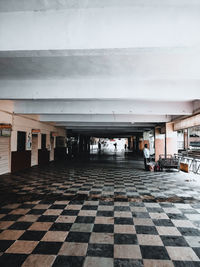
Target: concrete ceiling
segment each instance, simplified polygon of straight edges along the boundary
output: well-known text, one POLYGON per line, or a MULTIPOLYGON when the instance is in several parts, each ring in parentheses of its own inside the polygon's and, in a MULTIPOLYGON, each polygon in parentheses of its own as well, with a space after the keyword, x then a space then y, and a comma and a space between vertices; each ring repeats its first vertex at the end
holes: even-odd
POLYGON ((43 0, 31 1, 0 0, 0 99, 9 99, 15 101, 15 112, 21 114, 40 115, 40 120, 70 129, 77 133, 82 133, 96 135, 129 135, 151 129, 160 123, 168 122, 175 116, 191 115, 197 109, 200 96, 200 37, 199 33, 200 25, 200 0, 194 0, 94 0, 61 0, 53 1, 43 0))

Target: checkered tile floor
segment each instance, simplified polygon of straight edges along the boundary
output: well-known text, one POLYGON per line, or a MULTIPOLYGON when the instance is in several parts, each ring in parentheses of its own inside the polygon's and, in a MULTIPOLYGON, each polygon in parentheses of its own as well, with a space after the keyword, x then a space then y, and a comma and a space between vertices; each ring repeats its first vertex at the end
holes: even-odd
POLYGON ((105 166, 95 163, 87 163, 74 166, 52 165, 42 169, 36 168, 13 175, 0 176, 1 195, 0 216, 0 266, 44 267, 49 266, 59 267, 63 266, 106 267, 150 266, 154 267, 171 266, 179 267, 186 266, 200 266, 200 203, 198 199, 200 188, 194 189, 178 182, 179 173, 153 173, 127 168, 118 167, 112 168, 109 164, 105 166))

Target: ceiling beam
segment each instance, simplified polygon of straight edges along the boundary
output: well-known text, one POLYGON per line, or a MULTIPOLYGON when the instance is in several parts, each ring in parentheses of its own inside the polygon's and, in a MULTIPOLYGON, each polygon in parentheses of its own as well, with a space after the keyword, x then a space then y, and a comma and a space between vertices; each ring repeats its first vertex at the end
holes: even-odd
POLYGON ((15 113, 24 114, 39 114, 43 115, 48 114, 59 114, 57 115, 66 114, 108 114, 112 115, 117 114, 124 114, 151 115, 191 115, 193 111, 193 103, 189 101, 181 102, 179 101, 175 102, 163 101, 145 101, 123 100, 87 100, 83 101, 78 100, 74 101, 16 101, 15 106, 15 113))
POLYGON ((57 115, 48 114, 50 115, 40 115, 40 121, 47 122, 57 122, 61 123, 76 122, 92 122, 99 123, 103 122, 108 123, 115 123, 113 122, 120 123, 118 122, 125 123, 134 123, 138 122, 149 123, 155 123, 168 122, 171 120, 171 116, 163 115, 144 115, 124 114, 69 114, 65 115, 61 114, 60 115, 56 114, 57 115))

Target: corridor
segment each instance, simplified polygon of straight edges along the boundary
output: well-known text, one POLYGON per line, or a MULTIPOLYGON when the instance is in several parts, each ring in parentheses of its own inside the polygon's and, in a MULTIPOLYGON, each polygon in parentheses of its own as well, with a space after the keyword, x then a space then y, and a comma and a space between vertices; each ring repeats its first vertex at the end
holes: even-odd
POLYGON ((125 267, 142 266, 149 267, 176 266, 200 266, 200 187, 191 179, 189 174, 184 174, 180 172, 144 172, 142 162, 119 152, 105 153, 91 155, 91 159, 58 163, 54 162, 41 168, 37 166, 22 172, 2 175, 0 181, 0 266, 45 267, 49 266, 90 267, 125 267))

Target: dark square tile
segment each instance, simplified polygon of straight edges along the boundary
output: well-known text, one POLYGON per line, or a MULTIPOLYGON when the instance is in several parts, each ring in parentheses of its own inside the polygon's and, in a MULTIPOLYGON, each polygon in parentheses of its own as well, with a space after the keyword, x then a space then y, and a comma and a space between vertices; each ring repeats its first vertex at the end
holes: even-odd
POLYGON ((173 261, 174 267, 200 267, 200 262, 188 261, 173 261))
POLYGON ((67 256, 57 256, 57 257, 53 265, 51 266, 54 267, 82 267, 84 262, 84 257, 67 256))
POLYGON ((36 241, 40 241, 43 237, 45 235, 46 231, 26 231, 19 239, 19 240, 23 240, 36 241))
POLYGON ((49 230, 50 231, 69 231, 72 225, 72 223, 54 223, 49 230))
POLYGON ((0 240, 0 252, 3 252, 7 250, 14 242, 14 240, 0 240))
POLYGON ((77 216, 80 211, 81 210, 63 210, 63 213, 62 211, 61 215, 72 216, 77 216))
POLYGON ((49 209, 63 209, 68 205, 53 204, 55 205, 50 206, 49 209))
POLYGON ((36 205, 34 204, 23 204, 19 206, 18 209, 31 209, 36 205))
POLYGON ((82 210, 97 210, 98 208, 98 206, 94 205, 84 205, 82 208, 82 210))
POLYGON ((114 234, 114 244, 138 244, 137 236, 134 234, 114 234))
POLYGON ((114 246, 109 244, 88 244, 87 256, 98 257, 106 257, 113 258, 113 254, 114 246))
POLYGON ((165 211, 161 208, 156 208, 148 207, 146 208, 148 212, 155 213, 162 213, 165 211))
POLYGON ((11 212, 13 210, 11 209, 7 209, 4 208, 0 209, 0 214, 7 214, 11 212))
POLYGON ((100 200, 99 203, 99 205, 108 206, 113 206, 114 204, 114 202, 112 201, 104 201, 100 200))
POLYGON ((57 254, 61 247, 63 243, 61 242, 39 242, 39 243, 35 248, 32 253, 33 254, 42 254, 57 255, 57 254))
POLYGON ((21 215, 7 214, 9 215, 7 215, 2 218, 1 217, 1 221, 16 221, 21 217, 23 216, 21 215))
POLYGON ((0 266, 5 267, 18 267, 22 266, 23 262, 24 262, 28 255, 22 254, 3 254, 0 258, 0 266))
POLYGON ((153 223, 157 226, 169 226, 174 227, 174 225, 171 220, 167 219, 153 219, 153 223))
POLYGON ((135 224, 133 222, 133 219, 131 218, 124 218, 120 217, 122 218, 118 217, 115 217, 114 219, 114 223, 117 224, 131 225, 135 224))
POLYGON ((153 226, 144 226, 136 225, 135 227, 137 235, 138 234, 145 234, 158 235, 157 229, 153 226))
POLYGON ((130 207, 128 206, 115 206, 114 209, 114 211, 125 211, 129 212, 130 211, 130 207))
POLYGON ((132 216, 135 218, 150 218, 150 217, 149 213, 145 212, 132 212, 132 216))
POLYGON ((200 236, 200 231, 198 229, 194 228, 191 228, 187 227, 189 228, 185 227, 177 227, 177 228, 183 236, 200 236))
POLYGON ((197 248, 193 248, 194 251, 199 258, 200 258, 200 247, 195 247, 197 248))
POLYGON ((187 217, 186 216, 182 214, 178 214, 166 213, 167 215, 170 219, 181 220, 187 220, 187 217))
POLYGON ((40 222, 55 222, 58 217, 59 216, 49 215, 43 215, 39 217, 37 221, 40 222))
POLYGON ((9 229, 16 230, 27 230, 32 224, 32 222, 16 222, 10 226, 9 229))
POLYGON ((108 224, 109 225, 105 224, 94 224, 93 231, 93 232, 97 232, 101 233, 99 232, 106 233, 113 233, 114 231, 114 225, 108 224))
POLYGON ((142 258, 147 259, 155 259, 168 260, 170 259, 168 254, 166 248, 161 246, 140 246, 142 257, 142 258))
POLYGON ((30 210, 27 214, 41 215, 47 210, 44 209, 34 209, 30 210))
POLYGON ((162 240, 164 245, 167 246, 177 246, 181 247, 181 246, 185 247, 189 246, 185 239, 183 238, 185 237, 179 236, 160 236, 160 237, 162 240))
POLYGON ((142 267, 144 266, 142 260, 125 259, 114 259, 114 267, 142 267))
POLYGON ((75 221, 75 223, 94 223, 95 219, 95 217, 91 216, 78 216, 75 221))
POLYGON ((114 216, 114 212, 112 211, 97 211, 97 216, 108 217, 113 217, 114 216))
POLYGON ((79 232, 69 232, 69 233, 65 241, 68 242, 86 243, 88 243, 90 238, 91 233, 79 232))

